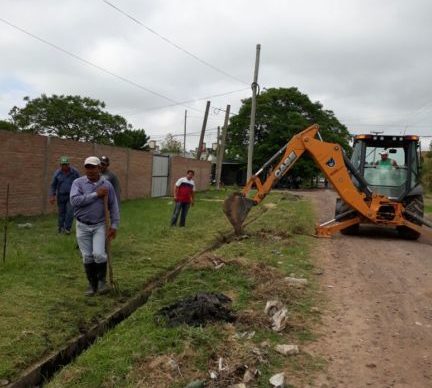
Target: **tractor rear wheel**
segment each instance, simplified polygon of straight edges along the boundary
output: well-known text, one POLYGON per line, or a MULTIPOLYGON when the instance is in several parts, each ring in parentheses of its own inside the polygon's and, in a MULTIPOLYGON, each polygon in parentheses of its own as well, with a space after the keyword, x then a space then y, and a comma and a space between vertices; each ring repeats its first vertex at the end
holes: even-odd
MULTIPOLYGON (((404 204, 407 210, 423 218, 424 211, 424 207, 423 196, 419 195, 414 196, 405 198, 404 204)), ((398 233, 402 238, 410 240, 416 240, 420 237, 420 233, 405 226, 397 226, 398 233)), ((407 220, 418 225, 422 225, 418 221, 411 217, 407 216, 407 220)))

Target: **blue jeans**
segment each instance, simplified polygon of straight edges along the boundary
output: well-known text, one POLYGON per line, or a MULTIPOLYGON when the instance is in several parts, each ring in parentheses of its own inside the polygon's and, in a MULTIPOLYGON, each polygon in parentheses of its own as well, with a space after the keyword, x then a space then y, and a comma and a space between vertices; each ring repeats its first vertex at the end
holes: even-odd
POLYGON ((65 230, 70 231, 72 226, 73 220, 73 208, 70 202, 69 195, 64 195, 60 194, 57 196, 58 214, 58 225, 59 231, 65 230))
POLYGON ((180 225, 178 226, 184 227, 185 225, 186 218, 190 205, 190 203, 178 202, 176 202, 174 210, 171 221, 171 226, 176 226, 179 215, 181 211, 180 221, 180 225))
POLYGON ((82 256, 84 264, 89 264, 94 262, 99 263, 103 263, 107 261, 107 256, 105 248, 105 223, 101 223, 94 225, 87 225, 77 221, 76 224, 76 236, 77 240, 82 256))

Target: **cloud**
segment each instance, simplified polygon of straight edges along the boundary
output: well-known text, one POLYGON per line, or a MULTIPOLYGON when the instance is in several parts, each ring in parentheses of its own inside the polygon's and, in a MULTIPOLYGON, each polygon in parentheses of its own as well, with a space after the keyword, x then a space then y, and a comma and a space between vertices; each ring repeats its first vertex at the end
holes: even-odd
MULTIPOLYGON (((0 6, 2 18, 97 65, 167 97, 163 99, 74 59, 0 22, 0 47, 3 53, 0 65, 0 117, 5 117, 12 106, 21 103, 25 95, 36 97, 42 93, 79 94, 106 101, 109 111, 122 114, 136 126, 159 138, 168 132, 183 131, 184 109, 189 110, 188 132, 200 131, 206 101, 161 109, 153 108, 171 105, 170 100, 185 101, 248 87, 252 79, 256 44, 262 44, 259 80, 261 87, 287 87, 296 86, 314 100, 319 100, 352 130, 366 132, 379 127, 388 132, 408 129, 424 135, 430 134, 432 119, 432 79, 429 75, 432 64, 431 36, 432 28, 429 18, 432 12, 432 3, 425 0, 403 1, 339 0, 325 1, 241 0, 212 3, 194 0, 111 1, 153 30, 234 77, 245 81, 246 85, 205 66, 115 10, 102 1, 4 0, 0 6)), ((233 112, 239 109, 242 98, 250 97, 250 90, 212 99, 212 106, 223 107, 231 103, 233 112)), ((208 126, 223 125, 223 115, 213 112, 208 126)), ((194 147, 198 141, 192 135, 188 145, 194 147)))

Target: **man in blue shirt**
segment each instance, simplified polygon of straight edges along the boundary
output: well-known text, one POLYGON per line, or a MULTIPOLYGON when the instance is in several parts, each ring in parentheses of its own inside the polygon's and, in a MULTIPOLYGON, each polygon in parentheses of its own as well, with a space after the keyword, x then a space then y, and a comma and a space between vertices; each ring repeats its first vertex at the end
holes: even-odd
POLYGON ((50 187, 49 202, 53 205, 57 198, 58 212, 58 232, 61 233, 70 234, 73 221, 73 210, 69 199, 72 182, 81 176, 75 168, 70 166, 68 157, 62 156, 60 159, 60 168, 55 171, 50 187))
POLYGON ((85 171, 85 176, 77 179, 73 182, 70 194, 70 200, 74 209, 74 214, 77 220, 76 227, 76 234, 77 240, 83 259, 86 274, 90 285, 84 294, 91 296, 98 292, 102 295, 110 290, 106 285, 107 257, 105 246, 106 239, 114 239, 119 225, 120 218, 118 205, 115 191, 110 182, 101 177, 99 157, 91 156, 86 159, 84 163, 85 171), (105 223, 104 196, 108 196, 108 210, 110 214, 111 224, 109 230, 106 230, 105 223))

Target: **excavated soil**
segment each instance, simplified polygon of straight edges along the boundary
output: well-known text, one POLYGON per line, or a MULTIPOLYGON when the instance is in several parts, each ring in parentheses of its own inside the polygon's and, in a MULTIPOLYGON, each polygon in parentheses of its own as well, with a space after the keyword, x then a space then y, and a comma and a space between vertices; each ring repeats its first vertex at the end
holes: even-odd
POLYGON ((234 322, 236 318, 233 312, 230 310, 229 305, 231 303, 231 299, 224 294, 216 293, 207 293, 203 292, 180 300, 168 306, 161 309, 156 316, 165 318, 167 326, 172 327, 184 324, 192 326, 205 326, 207 323, 221 321, 230 322, 234 322))
MULTIPOLYGON (((432 387, 432 240, 422 237, 417 241, 401 240, 393 230, 370 227, 364 227, 358 236, 344 236, 339 234, 330 239, 317 239, 315 250, 316 265, 323 270, 316 273, 320 280, 320 289, 327 303, 322 316, 323 325, 316 329, 322 334, 317 341, 304 349, 314 355, 321 355, 327 360, 328 368, 315 379, 314 387, 395 387, 399 388, 432 387)), ((321 222, 333 217, 336 194, 328 189, 312 192, 301 192, 304 196, 313 200, 321 222)))

